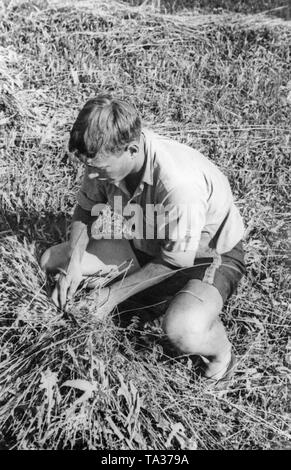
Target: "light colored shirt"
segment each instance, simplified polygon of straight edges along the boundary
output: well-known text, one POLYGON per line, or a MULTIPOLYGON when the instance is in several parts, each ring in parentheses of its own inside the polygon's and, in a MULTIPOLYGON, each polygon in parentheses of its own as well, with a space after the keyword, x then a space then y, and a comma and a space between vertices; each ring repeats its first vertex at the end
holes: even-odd
POLYGON ((191 267, 195 258, 210 257, 230 251, 243 237, 244 233, 243 221, 235 204, 228 180, 213 162, 191 147, 158 135, 148 129, 143 129, 140 150, 145 156, 145 169, 139 185, 132 197, 128 192, 124 181, 113 183, 88 178, 88 168, 85 173, 82 186, 77 196, 78 204, 84 209, 91 212, 96 203, 107 203, 114 209, 118 195, 118 202, 122 201, 122 209, 117 209, 130 213, 129 206, 133 203, 138 204, 142 210, 143 223, 138 236, 132 240, 136 248, 150 255, 157 257, 176 267, 191 267), (155 213, 158 206, 160 216, 155 213), (167 215, 163 216, 165 209, 167 215))

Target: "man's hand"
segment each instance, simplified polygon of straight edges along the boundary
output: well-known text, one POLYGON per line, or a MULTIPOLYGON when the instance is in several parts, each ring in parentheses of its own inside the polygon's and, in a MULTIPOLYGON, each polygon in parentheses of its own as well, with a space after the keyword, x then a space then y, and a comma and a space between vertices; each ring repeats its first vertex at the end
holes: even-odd
POLYGON ((55 287, 51 297, 56 306, 63 309, 67 301, 73 297, 82 279, 81 266, 80 262, 76 260, 71 259, 67 267, 67 271, 61 271, 55 287))

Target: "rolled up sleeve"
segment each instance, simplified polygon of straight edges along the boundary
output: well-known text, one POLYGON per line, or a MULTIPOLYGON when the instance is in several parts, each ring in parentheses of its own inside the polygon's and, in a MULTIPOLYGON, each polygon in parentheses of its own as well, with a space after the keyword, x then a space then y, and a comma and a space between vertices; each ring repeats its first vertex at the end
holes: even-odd
POLYGON ((201 235, 206 220, 207 206, 206 198, 193 192, 187 192, 185 197, 186 188, 181 191, 175 191, 170 195, 169 202, 165 207, 165 219, 158 228, 159 237, 161 241, 161 257, 164 262, 178 268, 185 267, 189 267, 193 266, 201 235))

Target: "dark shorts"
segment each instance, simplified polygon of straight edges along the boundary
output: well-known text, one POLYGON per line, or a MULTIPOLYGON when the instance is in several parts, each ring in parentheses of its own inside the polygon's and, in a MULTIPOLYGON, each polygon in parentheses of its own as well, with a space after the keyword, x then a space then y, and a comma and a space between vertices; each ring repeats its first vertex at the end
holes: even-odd
MULTIPOLYGON (((169 278, 143 291, 134 297, 143 304, 148 303, 152 304, 161 302, 171 298, 179 291, 184 288, 188 281, 192 279, 198 279, 216 287, 220 293, 224 303, 236 290, 239 282, 245 273, 246 269, 244 261, 244 252, 241 240, 231 251, 211 258, 197 258, 192 267, 177 270, 175 274, 169 278)), ((154 258, 140 251, 133 247, 135 253, 141 267, 149 262, 154 258)))

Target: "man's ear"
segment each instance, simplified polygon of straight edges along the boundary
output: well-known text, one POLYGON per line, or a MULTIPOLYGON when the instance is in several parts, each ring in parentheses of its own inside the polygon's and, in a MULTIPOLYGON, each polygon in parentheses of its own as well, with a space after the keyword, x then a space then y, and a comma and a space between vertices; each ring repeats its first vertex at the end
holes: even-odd
POLYGON ((136 156, 136 155, 139 151, 139 147, 138 143, 134 142, 130 144, 129 143, 128 149, 130 153, 130 155, 132 158, 136 156))

